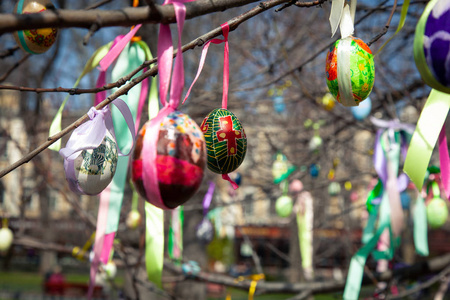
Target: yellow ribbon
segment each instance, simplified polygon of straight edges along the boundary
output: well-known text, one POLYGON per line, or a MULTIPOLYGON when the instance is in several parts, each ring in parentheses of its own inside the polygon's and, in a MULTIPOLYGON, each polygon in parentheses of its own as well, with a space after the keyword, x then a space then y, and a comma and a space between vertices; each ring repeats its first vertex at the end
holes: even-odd
MULTIPOLYGON (((263 280, 265 279, 265 275, 261 273, 262 274, 254 274, 247 276, 240 276, 234 280, 236 281, 234 282, 240 282, 245 280, 248 279, 252 280, 251 284, 250 284, 248 300, 253 300, 254 295, 258 281, 263 280)), ((224 300, 232 300, 231 295, 229 291, 227 291, 226 299, 224 300)))
POLYGON ((95 237, 95 232, 93 232, 91 236, 85 244, 81 250, 80 249, 79 247, 74 247, 72 251, 72 255, 77 259, 80 260, 84 260, 84 255, 91 246, 93 244, 95 237))

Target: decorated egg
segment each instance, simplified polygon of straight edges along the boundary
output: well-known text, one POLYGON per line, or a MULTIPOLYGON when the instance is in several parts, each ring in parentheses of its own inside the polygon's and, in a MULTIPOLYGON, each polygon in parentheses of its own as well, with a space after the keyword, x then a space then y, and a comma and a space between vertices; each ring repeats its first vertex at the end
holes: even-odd
POLYGON ((322 138, 318 135, 314 135, 311 139, 308 146, 310 151, 314 151, 318 149, 322 144, 323 143, 322 138))
POLYGON ((350 108, 351 111, 353 116, 356 120, 360 121, 364 120, 367 116, 369 116, 371 112, 372 104, 370 97, 369 96, 366 100, 359 104, 359 106, 354 106, 350 108))
POLYGON ((273 162, 272 169, 272 174, 274 179, 274 183, 278 184, 279 183, 284 180, 295 170, 295 166, 291 165, 284 154, 280 152, 278 152, 275 157, 275 161, 273 162))
POLYGON ((145 159, 146 153, 143 152, 144 139, 151 138, 146 129, 150 130, 150 121, 146 122, 140 131, 136 140, 136 144, 132 159, 132 179, 139 194, 156 206, 161 206, 152 199, 148 199, 143 179, 143 174, 144 168, 156 167, 159 190, 163 204, 167 207, 160 207, 172 209, 188 201, 195 193, 198 189, 203 178, 206 161, 206 154, 205 141, 202 133, 198 125, 189 116, 178 111, 174 111, 165 117, 161 123, 157 143, 157 153, 155 161, 150 161, 145 159))
POLYGON ((303 184, 300 180, 296 179, 294 179, 289 185, 289 191, 293 193, 297 193, 303 190, 303 184))
MULTIPOLYGON (((368 97, 373 87, 375 76, 375 70, 373 56, 369 47, 360 39, 353 37, 348 37, 341 40, 337 40, 331 47, 326 58, 326 72, 327 84, 330 92, 336 99, 339 102, 345 106, 358 106, 360 102, 368 97), (339 87, 338 80, 344 81, 348 80, 348 84, 351 85, 351 89, 352 99, 343 99, 339 87), (338 77, 338 70, 342 73, 338 77), (347 69, 341 69, 345 66, 347 69)), ((343 87, 345 82, 342 82, 341 90, 343 87)))
POLYGON ((109 280, 114 279, 117 273, 117 268, 116 264, 112 261, 110 261, 105 265, 103 267, 104 274, 106 278, 105 279, 109 280))
POLYGON ((126 220, 126 224, 128 228, 132 229, 136 229, 140 224, 142 220, 140 213, 136 210, 131 210, 128 214, 126 220))
POLYGON ((116 169, 118 158, 117 144, 108 133, 98 147, 94 149, 83 150, 80 155, 76 158, 74 162, 76 182, 83 192, 88 195, 97 195, 105 189, 113 179, 116 169))
POLYGON ((427 220, 431 228, 435 229, 440 227, 445 224, 446 221, 448 216, 448 211, 447 206, 445 200, 442 199, 437 197, 434 197, 428 204, 426 208, 427 220))
POLYGON ((293 201, 291 197, 287 196, 281 196, 276 200, 275 207, 277 214, 281 217, 287 217, 292 213, 293 205, 293 201))
POLYGON ((207 151, 208 155, 207 160, 208 169, 219 174, 227 174, 237 169, 244 160, 247 148, 247 139, 243 128, 240 122, 234 114, 226 109, 218 108, 209 113, 207 117, 202 121, 201 127, 206 143, 207 151))
POLYGON ((433 88, 442 92, 450 93, 450 40, 448 37, 450 34, 450 4, 448 0, 432 0, 427 5, 416 27, 414 43, 414 58, 418 69, 424 81, 433 88))
POLYGON ((13 240, 13 235, 12 231, 8 228, 6 227, 4 227, 0 229, 0 251, 6 251, 11 247, 13 240))
POLYGON ((311 164, 309 168, 310 176, 314 178, 317 178, 319 175, 319 171, 320 169, 318 165, 316 164, 311 164))
POLYGON ((331 196, 337 196, 341 191, 341 187, 339 183, 337 182, 331 182, 328 187, 328 194, 331 196))
MULTIPOLYGON (((14 37, 19 46, 25 51, 32 54, 39 54, 45 52, 52 46, 56 39, 58 32, 57 28, 39 28, 41 29, 22 30, 13 33, 14 37)), ((50 0, 19 0, 16 5, 14 11, 18 14, 22 14, 39 13, 44 11, 48 9, 53 9, 54 6, 50 0)))
POLYGON ((201 269, 198 263, 195 261, 194 261, 191 260, 186 263, 182 264, 182 273, 187 276, 191 277, 191 276, 193 277, 199 274, 201 270, 201 269))
POLYGON ((198 225, 196 229, 196 236, 198 240, 204 243, 208 243, 212 241, 214 236, 214 228, 212 224, 208 219, 204 218, 198 225))
POLYGON ((321 104, 324 108, 325 110, 330 111, 334 108, 336 102, 334 98, 330 93, 326 93, 322 98, 321 100, 321 104))

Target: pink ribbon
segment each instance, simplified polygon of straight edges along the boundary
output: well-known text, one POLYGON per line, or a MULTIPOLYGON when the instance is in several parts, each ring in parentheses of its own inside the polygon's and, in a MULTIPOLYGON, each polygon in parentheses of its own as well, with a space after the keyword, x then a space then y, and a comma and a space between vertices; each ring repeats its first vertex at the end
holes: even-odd
MULTIPOLYGON (((196 82, 199 77, 204 66, 205 61, 209 47, 211 43, 215 44, 219 44, 224 43, 224 56, 223 79, 223 87, 222 108, 227 109, 228 94, 229 86, 229 45, 228 41, 229 29, 229 23, 225 23, 221 25, 224 39, 214 39, 207 41, 203 47, 198 70, 196 75, 184 99, 183 104, 188 97, 190 93, 192 88, 196 82)), ((230 178, 228 174, 222 174, 222 178, 227 181, 231 184, 235 191, 239 186, 230 178)))
POLYGON ((184 84, 184 78, 183 57, 181 46, 181 38, 186 12, 185 7, 183 3, 188 1, 165 0, 164 5, 173 4, 177 21, 178 39, 178 43, 177 52, 170 91, 169 101, 166 100, 171 80, 171 75, 173 55, 173 46, 170 27, 166 24, 161 24, 159 33, 157 54, 158 56, 159 86, 160 100, 164 107, 155 118, 150 121, 149 128, 146 129, 142 152, 147 154, 142 159, 151 163, 147 163, 143 162, 143 181, 148 201, 160 208, 166 210, 170 209, 163 203, 159 188, 157 169, 155 164, 157 153, 157 143, 159 135, 160 124, 168 115, 176 110, 179 104, 184 84))
POLYGON ((439 135, 439 151, 440 163, 441 179, 447 199, 450 199, 450 165, 449 154, 447 146, 447 140, 445 130, 445 122, 443 126, 439 135))
MULTIPOLYGON (((97 219, 96 236, 94 247, 94 256, 90 270, 90 280, 88 294, 88 299, 91 299, 95 282, 95 278, 99 263, 105 264, 108 262, 115 234, 115 232, 105 235, 107 223, 107 219, 110 199, 110 185, 100 194, 100 202, 98 215, 97 219)), ((115 38, 109 51, 100 62, 99 67, 100 72, 97 80, 96 87, 103 87, 106 83, 106 72, 109 67, 117 58, 142 25, 140 24, 136 26, 125 36, 121 35, 115 38)), ((138 129, 142 110, 148 89, 148 81, 146 78, 142 83, 139 107, 137 114, 136 123, 134 124, 132 115, 126 103, 119 99, 117 99, 111 102, 117 106, 117 100, 119 100, 124 103, 119 105, 125 106, 127 111, 125 119, 132 135, 133 142, 138 129)), ((106 98, 106 90, 96 94, 95 101, 96 106, 106 98)), ((110 115, 110 121, 112 127, 112 119, 110 115)), ((132 152, 132 147, 127 155, 132 152)), ((118 148, 119 153, 122 151, 118 148)))
POLYGON ((212 39, 205 43, 202 50, 201 58, 199 63, 199 67, 196 75, 187 93, 183 102, 184 103, 188 97, 190 93, 192 88, 199 77, 203 69, 208 50, 211 43, 215 44, 219 44, 224 43, 224 54, 223 89, 222 108, 227 110, 227 105, 229 85, 229 46, 228 41, 229 27, 228 23, 221 24, 224 39, 212 39))

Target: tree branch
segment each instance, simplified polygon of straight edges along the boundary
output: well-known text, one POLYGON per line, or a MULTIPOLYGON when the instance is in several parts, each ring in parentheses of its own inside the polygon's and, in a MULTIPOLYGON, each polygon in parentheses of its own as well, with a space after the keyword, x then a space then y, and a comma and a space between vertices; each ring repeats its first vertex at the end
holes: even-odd
MULTIPOLYGON (((0 178, 22 165, 30 161, 34 157, 46 149, 52 144, 88 120, 89 116, 85 114, 73 123, 58 133, 48 138, 48 140, 37 148, 16 162, 1 171, 0 172, 0 178)), ((231 31, 235 30, 240 24, 257 15, 271 8, 287 2, 287 0, 270 0, 265 2, 264 2, 247 12, 228 21, 231 31)), ((96 106, 96 109, 101 109, 122 95, 127 93, 132 88, 141 82, 146 78, 157 74, 157 66, 156 66, 134 78, 125 85, 120 88, 96 106)), ((219 27, 183 46, 183 52, 196 47, 203 45, 205 41, 220 35, 222 31, 221 27, 219 27)), ((125 77, 131 78, 146 66, 155 61, 155 59, 144 63, 138 68, 125 77)))
MULTIPOLYGON (((172 4, 163 6, 159 5, 137 7, 128 7, 118 10, 103 10, 99 9, 83 10, 48 10, 40 13, 19 15, 15 14, 0 14, 0 34, 25 29, 33 29, 53 27, 56 28, 65 28, 74 27, 90 29, 92 24, 100 22, 102 27, 123 26, 127 27, 138 24, 151 23, 175 23, 175 16, 172 4)), ((255 2, 259 0, 198 0, 198 1, 186 3, 186 19, 189 19, 208 14, 224 11, 231 8, 243 6, 255 2)), ((278 1, 283 4, 290 0, 278 1)))

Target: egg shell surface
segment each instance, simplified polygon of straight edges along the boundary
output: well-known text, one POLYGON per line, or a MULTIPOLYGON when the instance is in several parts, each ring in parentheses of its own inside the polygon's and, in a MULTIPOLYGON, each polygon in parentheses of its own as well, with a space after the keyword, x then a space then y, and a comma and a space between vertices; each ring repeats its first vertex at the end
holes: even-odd
POLYGON ((447 206, 445 200, 441 199, 442 198, 434 197, 428 204, 426 208, 427 220, 431 228, 435 229, 440 227, 444 225, 447 219, 448 215, 448 211, 447 206))
POLYGON ((281 196, 276 200, 275 207, 277 214, 281 217, 287 217, 292 213, 293 205, 293 201, 291 197, 287 196, 281 196))
MULTIPOLYGON (((375 74, 375 68, 373 55, 370 49, 361 39, 353 37, 348 37, 351 39, 350 54, 350 65, 352 92, 356 105, 368 97, 372 90, 374 84, 375 74)), ((339 62, 337 60, 337 51, 341 40, 337 40, 330 48, 326 58, 326 73, 327 85, 331 94, 335 97, 338 102, 341 102, 340 97, 338 81, 337 66, 339 62)))
POLYGON ((118 155, 117 144, 108 133, 105 137, 100 145, 96 149, 83 150, 79 156, 74 160, 75 174, 78 184, 86 195, 97 195, 105 189, 113 179, 117 167, 118 155))
POLYGON ((417 67, 422 77, 427 84, 433 88, 442 92, 450 93, 450 2, 447 0, 432 0, 426 7, 417 25, 414 42, 414 56, 417 67))
POLYGON ((140 131, 137 138, 132 160, 132 179, 139 194, 152 204, 152 200, 147 198, 143 180, 143 168, 156 164, 159 187, 161 198, 165 206, 171 209, 176 207, 188 201, 195 193, 198 189, 203 178, 206 161, 206 150, 204 138, 199 126, 189 116, 178 111, 175 111, 171 113, 161 122, 157 144, 157 152, 156 161, 149 161, 145 159, 146 154, 142 151, 144 140, 147 136, 146 133, 150 126, 150 121, 146 122, 140 131))
POLYGON ((207 156, 208 169, 215 173, 222 174, 227 174, 237 169, 241 164, 245 157, 247 149, 247 140, 246 135, 241 123, 233 113, 226 109, 218 108, 209 113, 208 115, 203 121, 201 125, 201 129, 204 135, 206 143, 208 158, 207 156))
MULTIPOLYGON (((23 30, 14 32, 13 36, 20 47, 25 51, 32 54, 40 54, 45 52, 53 45, 56 40, 58 33, 58 28, 41 28, 39 29, 23 30)), ((19 0, 16 5, 14 11, 15 13, 20 14, 40 13, 46 10, 50 7, 55 7, 50 0, 19 0)))

